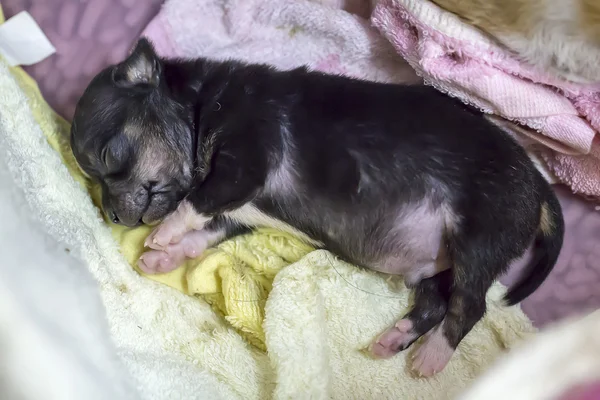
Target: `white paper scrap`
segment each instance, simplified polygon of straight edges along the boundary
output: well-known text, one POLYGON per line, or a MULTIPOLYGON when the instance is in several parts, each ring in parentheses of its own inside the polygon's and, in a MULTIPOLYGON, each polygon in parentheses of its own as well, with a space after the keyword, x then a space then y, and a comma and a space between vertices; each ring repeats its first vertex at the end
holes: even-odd
POLYGON ((0 54, 7 62, 10 66, 23 65, 31 65, 41 61, 57 51, 28 12, 24 11, 19 13, 0 25, 0 54))

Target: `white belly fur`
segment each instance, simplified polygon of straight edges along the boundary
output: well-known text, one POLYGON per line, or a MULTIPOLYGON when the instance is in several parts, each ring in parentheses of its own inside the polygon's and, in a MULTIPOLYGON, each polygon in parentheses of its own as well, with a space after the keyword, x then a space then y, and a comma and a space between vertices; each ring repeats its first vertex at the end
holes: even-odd
POLYGON ((270 216, 261 211, 252 204, 247 204, 237 209, 222 214, 242 224, 252 227, 267 227, 276 229, 289 234, 293 235, 306 242, 317 247, 322 247, 322 243, 311 238, 309 236, 288 224, 270 216))

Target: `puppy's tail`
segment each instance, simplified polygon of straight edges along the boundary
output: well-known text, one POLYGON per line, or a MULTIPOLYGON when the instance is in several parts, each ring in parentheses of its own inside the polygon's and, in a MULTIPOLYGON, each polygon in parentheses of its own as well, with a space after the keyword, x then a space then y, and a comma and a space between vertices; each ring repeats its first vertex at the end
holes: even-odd
POLYGON ((509 289, 504 298, 505 302, 509 305, 517 304, 526 298, 531 294, 542 284, 553 268, 558 258, 563 243, 564 231, 564 222, 560 204, 549 184, 545 182, 540 185, 545 194, 541 207, 540 216, 540 221, 533 244, 533 256, 531 261, 520 282, 509 289))

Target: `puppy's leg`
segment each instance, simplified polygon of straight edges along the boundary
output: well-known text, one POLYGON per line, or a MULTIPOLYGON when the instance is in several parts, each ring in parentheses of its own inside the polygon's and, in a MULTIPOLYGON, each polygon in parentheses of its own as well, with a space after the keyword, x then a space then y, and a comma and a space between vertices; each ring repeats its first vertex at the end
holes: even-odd
POLYGON ((407 348, 420 337, 429 331, 442 321, 446 313, 450 288, 452 281, 451 270, 445 270, 432 277, 420 281, 416 286, 414 296, 414 305, 410 312, 380 336, 371 346, 371 351, 374 356, 382 358, 390 357, 407 348))
POLYGON ((209 247, 217 242, 223 237, 223 233, 219 231, 213 231, 209 229, 196 230, 184 234, 179 242, 167 245, 163 250, 151 250, 143 253, 138 261, 138 265, 141 270, 147 274, 162 273, 170 272, 182 264, 188 258, 193 258, 201 254, 209 247))
POLYGON ((170 272, 182 264, 187 259, 195 258, 201 255, 208 248, 226 239, 248 232, 248 228, 233 222, 222 216, 217 216, 206 224, 204 228, 200 230, 196 230, 183 234, 182 238, 176 243, 167 245, 163 250, 151 250, 143 253, 138 262, 138 265, 142 271, 149 274, 170 272))
MULTIPOLYGON (((486 308, 486 294, 498 274, 507 266, 509 261, 493 249, 478 246, 482 241, 463 238, 458 240, 454 237, 449 246, 452 252, 453 267, 452 272, 452 289, 446 314, 441 323, 428 333, 424 341, 416 351, 413 358, 413 369, 421 375, 430 376, 442 370, 447 364, 458 345, 484 315, 486 308)), ((491 240, 482 242, 494 246, 497 242, 491 240)))
POLYGON ((147 238, 144 244, 145 246, 155 250, 165 250, 171 244, 179 243, 188 232, 196 230, 202 230, 206 223, 210 221, 210 218, 195 211, 193 205, 185 198, 178 206, 176 210, 165 218, 161 223, 147 238))

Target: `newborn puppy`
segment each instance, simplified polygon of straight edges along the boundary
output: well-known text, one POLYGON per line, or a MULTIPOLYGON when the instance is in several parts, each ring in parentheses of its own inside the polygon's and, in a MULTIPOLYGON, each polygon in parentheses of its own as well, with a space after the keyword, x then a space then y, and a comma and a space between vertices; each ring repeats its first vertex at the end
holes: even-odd
POLYGON ((539 67, 541 71, 551 71, 568 80, 581 83, 600 83, 600 4, 599 0, 432 0, 432 2, 447 10, 456 14, 466 21, 491 35, 525 61, 539 67))
POLYGON ((159 59, 148 40, 141 40, 126 61, 102 71, 90 84, 77 107, 71 138, 73 151, 83 170, 103 184, 105 212, 115 221, 128 225, 155 222, 166 217, 145 242, 152 249, 143 255, 138 266, 149 273, 173 270, 187 258, 200 255, 207 247, 257 226, 268 226, 292 232, 356 265, 385 273, 403 275, 407 284, 415 288, 414 308, 372 343, 373 355, 387 357, 407 348, 422 335, 428 335, 415 354, 413 368, 427 376, 443 369, 456 347, 486 311, 485 295, 492 282, 533 244, 534 259, 526 277, 505 296, 509 304, 516 304, 535 290, 552 270, 563 242, 563 220, 559 204, 551 189, 519 145, 473 109, 429 87, 374 83, 299 69, 281 72, 267 66, 199 59, 187 61, 159 59))

